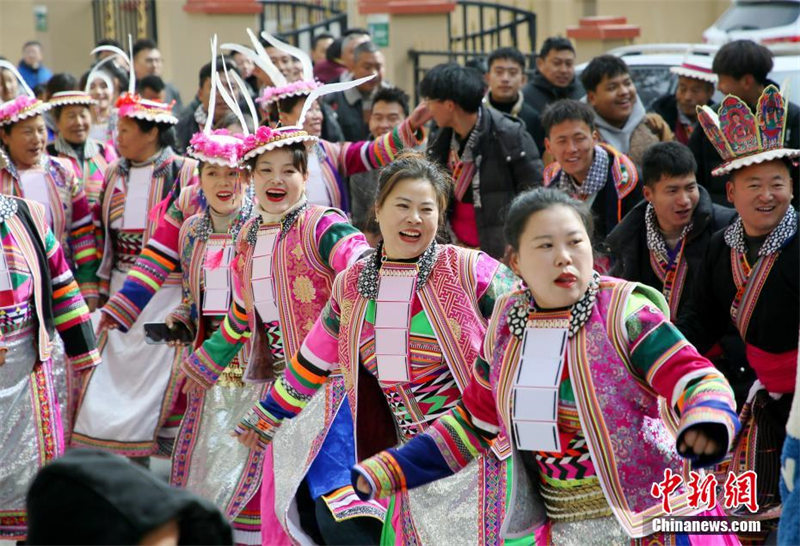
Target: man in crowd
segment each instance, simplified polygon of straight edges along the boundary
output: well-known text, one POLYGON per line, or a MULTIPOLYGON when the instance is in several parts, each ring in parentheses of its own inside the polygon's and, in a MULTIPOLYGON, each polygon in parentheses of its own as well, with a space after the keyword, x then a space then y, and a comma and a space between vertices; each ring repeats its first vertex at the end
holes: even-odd
POLYGON ((722 103, 728 114, 716 119, 704 110, 699 113, 701 128, 710 136, 723 161, 712 174, 725 176, 727 196, 739 215, 731 225, 713 235, 709 242, 688 309, 679 316, 677 326, 700 352, 705 353, 718 341, 730 325, 734 325, 745 345, 746 359, 758 380, 748 394, 748 409, 742 412, 743 430, 751 430, 734 449, 730 468, 756 470, 758 476, 757 493, 758 512, 746 516, 762 520, 761 531, 765 534, 776 526, 775 510, 780 508, 778 489, 780 454, 795 385, 798 357, 798 331, 800 327, 800 247, 798 243, 798 213, 792 206, 791 160, 800 156, 800 150, 787 148, 779 138, 771 138, 774 129, 779 136, 787 121, 783 100, 776 87, 768 86, 757 102, 771 107, 753 111, 744 103, 753 97, 729 97, 722 103), (754 124, 742 124, 735 120, 752 116, 754 124))
MULTIPOLYGON (((717 51, 711 68, 718 78, 718 88, 721 93, 734 95, 740 98, 755 111, 756 102, 763 91, 769 84, 778 85, 767 77, 773 67, 772 54, 766 47, 749 40, 735 40, 724 45, 717 51)), ((689 146, 693 153, 698 164, 698 182, 706 188, 714 201, 719 204, 728 205, 726 186, 729 176, 716 176, 712 173, 723 161, 703 131, 695 131, 689 141, 689 146)), ((789 101, 784 138, 784 142, 787 148, 800 149, 800 108, 789 101)), ((797 207, 800 194, 800 177, 796 168, 790 171, 794 182, 793 205, 797 207)))
POLYGON ((40 85, 45 85, 52 75, 52 73, 47 67, 43 65, 43 52, 41 43, 35 40, 24 43, 22 50, 22 56, 17 68, 28 86, 32 89, 40 85))
MULTIPOLYGON (((137 80, 141 79, 149 75, 155 75, 163 78, 163 59, 159 50, 155 42, 150 39, 139 39, 133 45, 133 60, 135 75, 137 80)), ((180 94, 175 86, 169 83, 165 82, 166 94, 166 99, 168 103, 174 100, 175 104, 173 108, 173 112, 180 112, 182 108, 182 103, 180 94)))
POLYGON ((523 89, 525 100, 536 112, 542 115, 547 105, 557 100, 566 98, 579 99, 584 95, 583 90, 575 75, 574 66, 576 54, 573 46, 567 38, 561 37, 550 37, 544 41, 536 61, 536 70, 531 79, 523 89))
POLYGON ((526 103, 521 90, 526 81, 525 70, 525 58, 518 49, 511 47, 502 47, 491 53, 487 61, 488 70, 484 77, 488 90, 483 100, 483 104, 523 121, 527 130, 534 140, 540 152, 544 150, 544 134, 539 113, 526 103))
POLYGON ((613 274, 627 280, 643 283, 662 291, 671 309, 673 322, 679 317, 685 307, 712 234, 730 224, 735 215, 733 210, 712 203, 707 191, 696 183, 696 161, 686 146, 677 142, 658 143, 648 149, 643 158, 642 175, 644 200, 634 207, 610 233, 606 241, 614 259, 613 274))
POLYGON ((542 181, 542 162, 535 144, 522 123, 481 104, 485 87, 480 74, 477 70, 451 63, 438 65, 427 72, 420 85, 420 92, 440 130, 428 143, 427 152, 429 158, 446 168, 452 175, 455 195, 448 215, 448 225, 453 242, 465 246, 478 248, 497 258, 503 257, 506 249, 503 233, 504 211, 514 197, 523 190, 540 185, 542 181))
MULTIPOLYGON (((544 111, 543 124, 546 135, 545 143, 547 152, 556 159, 546 167, 544 174, 544 185, 560 188, 573 197, 589 203, 594 217, 594 235, 600 248, 607 235, 640 200, 642 194, 637 169, 630 158, 607 144, 599 143, 595 124, 596 118, 594 111, 585 103, 571 99, 563 99, 552 104, 544 111)), ((606 269, 609 263, 605 260, 596 262, 606 269)))
POLYGON ((354 57, 355 49, 360 45, 371 40, 371 35, 367 30, 360 28, 352 28, 345 32, 342 40, 340 60, 346 71, 340 77, 341 81, 346 81, 352 75, 355 61, 354 57))
MULTIPOLYGON (((195 99, 187 107, 181 115, 176 130, 176 146, 178 153, 184 153, 192 136, 202 128, 206 121, 211 93, 212 75, 212 67, 210 61, 199 70, 199 86, 195 99)), ((230 110, 221 95, 217 92, 215 103, 213 124, 223 118, 230 110)), ((216 67, 221 79, 225 82, 224 69, 222 59, 218 58, 216 67)), ((231 59, 225 58, 225 64, 230 72, 236 71, 235 64, 231 59)))
POLYGON ((327 103, 336 114, 336 118, 346 141, 358 141, 367 140, 370 135, 368 123, 375 93, 382 87, 389 86, 383 81, 384 73, 384 56, 373 42, 365 41, 356 47, 353 54, 352 79, 358 79, 375 74, 374 78, 354 88, 332 94, 327 97, 327 103))
POLYGON ((326 54, 328 47, 334 42, 334 37, 328 33, 322 33, 314 36, 312 43, 311 56, 314 66, 326 60, 326 54))
POLYGON ((160 77, 155 75, 149 75, 136 82, 136 91, 145 99, 164 103, 166 100, 166 85, 160 77))
POLYGON ((678 75, 678 83, 675 93, 662 96, 652 104, 651 110, 662 117, 673 132, 677 141, 686 145, 697 125, 697 106, 710 105, 717 79, 710 66, 706 66, 706 58, 698 56, 692 56, 686 60, 679 66, 670 68, 671 73, 678 75))
POLYGON ((646 149, 656 143, 673 140, 674 136, 664 120, 657 114, 646 114, 644 106, 637 94, 635 85, 623 60, 613 55, 602 55, 592 59, 581 74, 581 80, 587 95, 587 100, 595 112, 595 122, 601 140, 609 144, 619 151, 629 156, 639 166, 646 149))
MULTIPOLYGON (((350 196, 350 204, 353 224, 364 233, 372 246, 376 246, 380 234, 373 212, 380 170, 374 170, 352 175, 349 180, 350 196)), ((377 90, 374 97, 373 104, 369 119, 369 129, 371 138, 378 138, 386 134, 403 122, 409 114, 409 99, 407 94, 401 89, 394 87, 384 87, 377 90)))

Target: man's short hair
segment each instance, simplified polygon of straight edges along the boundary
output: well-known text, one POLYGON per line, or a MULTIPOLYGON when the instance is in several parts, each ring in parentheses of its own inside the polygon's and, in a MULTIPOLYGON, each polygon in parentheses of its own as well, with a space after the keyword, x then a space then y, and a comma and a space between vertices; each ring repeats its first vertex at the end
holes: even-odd
POLYGON ((133 57, 136 57, 141 51, 148 50, 157 49, 157 45, 155 41, 151 39, 147 38, 143 38, 134 42, 132 52, 133 57))
POLYGON ((156 75, 149 75, 137 80, 136 86, 136 91, 141 94, 144 89, 152 89, 154 92, 159 93, 165 89, 165 84, 162 78, 156 75))
POLYGON ((24 43, 22 49, 23 50, 30 46, 37 46, 41 49, 42 49, 42 45, 40 41, 36 40, 31 40, 24 43))
POLYGON ((660 142, 649 147, 645 152, 642 159, 642 177, 645 185, 652 186, 664 177, 677 177, 695 173, 697 169, 697 164, 693 154, 689 148, 680 142, 660 142))
POLYGON ((420 93, 423 98, 437 100, 451 100, 465 111, 469 113, 476 113, 480 107, 484 91, 484 84, 480 73, 475 69, 463 67, 455 63, 443 63, 434 67, 427 72, 420 83, 420 93))
MULTIPOLYGON (((216 71, 219 73, 224 73, 223 62, 223 57, 225 62, 224 66, 240 75, 234 60, 231 57, 225 56, 221 56, 216 59, 216 71)), ((199 83, 198 88, 202 88, 204 84, 211 76, 212 66, 211 61, 202 66, 199 72, 199 83)), ((222 77, 224 83, 224 74, 222 77)))
POLYGON ((556 36, 554 37, 548 37, 543 43, 539 52, 539 57, 544 58, 548 55, 550 51, 555 50, 557 51, 568 50, 575 53, 574 47, 568 38, 560 36, 556 36))
POLYGON ((368 30, 361 27, 353 27, 348 29, 341 35, 346 38, 351 36, 360 35, 365 35, 371 37, 371 33, 368 30))
POLYGON ((52 76, 45 85, 46 93, 48 97, 52 97, 53 94, 60 92, 78 90, 78 81, 71 73, 57 73, 52 76))
POLYGON ((488 69, 490 69, 494 61, 501 60, 509 60, 518 64, 522 70, 525 70, 526 64, 526 60, 523 54, 515 47, 502 47, 493 51, 489 56, 487 62, 488 69))
POLYGON ((326 59, 330 62, 334 62, 341 58, 342 53, 343 39, 344 38, 340 37, 339 38, 335 38, 332 44, 330 44, 326 51, 326 59))
POLYGON ((373 105, 379 102, 396 103, 400 104, 405 115, 408 116, 409 112, 409 97, 403 90, 397 87, 380 87, 373 97, 373 105))
POLYGON ((321 40, 326 39, 334 39, 333 35, 329 33, 321 33, 314 36, 312 42, 312 49, 316 48, 317 45, 321 40))
POLYGON ((576 121, 586 123, 590 130, 595 131, 595 114, 592 108, 586 103, 572 99, 562 99, 549 104, 546 108, 542 116, 542 125, 547 136, 549 137, 550 130, 555 126, 567 121, 576 121))
POLYGON ((360 44, 354 49, 353 54, 353 62, 357 63, 360 56, 364 54, 375 54, 379 52, 379 48, 371 41, 367 41, 360 44))
POLYGON ((581 74, 581 82, 585 90, 594 92, 601 81, 605 78, 613 78, 623 74, 629 74, 629 68, 623 60, 615 55, 605 54, 593 58, 588 64, 581 74))
POLYGON ((750 40, 736 40, 723 45, 715 54, 712 65, 712 69, 715 74, 728 76, 739 79, 750 73, 759 84, 766 85, 769 73, 773 67, 772 53, 768 48, 750 40))

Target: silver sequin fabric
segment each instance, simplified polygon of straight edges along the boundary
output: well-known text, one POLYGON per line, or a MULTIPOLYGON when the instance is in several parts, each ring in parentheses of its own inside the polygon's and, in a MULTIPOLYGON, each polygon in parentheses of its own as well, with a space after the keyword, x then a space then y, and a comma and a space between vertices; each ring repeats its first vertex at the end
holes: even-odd
POLYGON ((552 543, 559 546, 585 546, 589 545, 606 546, 627 546, 631 545, 631 540, 613 516, 603 517, 604 518, 589 519, 572 522, 561 522, 553 524, 551 530, 552 543))
MULTIPOLYGON (((244 472, 254 470, 257 474, 247 495, 249 499, 256 493, 261 483, 262 457, 255 462, 257 468, 249 469, 247 464, 250 450, 237 442, 231 442, 230 434, 241 418, 263 394, 263 385, 247 384, 242 387, 216 385, 203 393, 201 416, 197 427, 192 431, 196 440, 190 455, 189 472, 186 485, 187 489, 215 503, 218 508, 230 518, 235 515, 226 512, 244 472)), ((179 436, 185 433, 186 422, 181 427, 179 436)))
POLYGON ((39 468, 39 459, 37 445, 37 421, 34 415, 31 388, 31 373, 37 357, 33 341, 34 327, 27 327, 28 334, 17 338, 6 333, 6 344, 8 348, 5 363, 0 369, 0 413, 3 417, 0 427, 0 508, 5 511, 25 509, 25 497, 28 487, 39 468))

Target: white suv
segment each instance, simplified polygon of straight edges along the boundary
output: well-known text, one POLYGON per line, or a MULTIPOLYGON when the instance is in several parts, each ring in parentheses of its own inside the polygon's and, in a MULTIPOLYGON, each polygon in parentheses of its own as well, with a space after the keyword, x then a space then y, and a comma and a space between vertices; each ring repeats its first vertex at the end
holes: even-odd
POLYGON ((800 42, 800 0, 767 1, 763 0, 732 0, 732 6, 722 14, 716 22, 703 33, 703 42, 720 45, 737 39, 748 39, 768 45, 780 43, 795 43, 800 42))

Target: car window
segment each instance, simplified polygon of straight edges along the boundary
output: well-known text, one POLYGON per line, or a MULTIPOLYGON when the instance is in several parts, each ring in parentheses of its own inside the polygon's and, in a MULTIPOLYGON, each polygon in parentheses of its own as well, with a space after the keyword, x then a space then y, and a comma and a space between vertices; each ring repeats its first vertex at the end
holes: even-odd
POLYGON ((757 30, 793 24, 800 15, 800 2, 743 2, 735 5, 725 12, 714 25, 722 31, 757 30))
POLYGON ((673 93, 677 84, 677 77, 669 71, 669 66, 647 65, 634 65, 629 67, 632 78, 636 86, 638 96, 640 97, 646 109, 650 107, 654 101, 663 95, 673 93))

